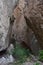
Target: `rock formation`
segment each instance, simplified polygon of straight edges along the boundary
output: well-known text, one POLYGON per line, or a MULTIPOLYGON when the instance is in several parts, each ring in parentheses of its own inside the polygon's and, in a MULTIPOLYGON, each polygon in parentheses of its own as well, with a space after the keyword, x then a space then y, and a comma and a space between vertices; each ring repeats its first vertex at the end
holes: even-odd
POLYGON ((28 47, 29 45, 29 49, 30 47, 34 54, 35 52, 36 51, 40 49, 40 47, 43 48, 43 1, 41 0, 0 0, 0 51, 2 51, 2 50, 7 48, 9 44, 9 40, 11 40, 11 38, 12 38, 21 43, 22 42, 24 41, 27 45, 28 47), (10 23, 9 19, 11 16, 13 18, 14 16, 14 19, 12 20, 11 21, 10 23), (13 14, 13 17, 12 16, 13 14), (12 22, 13 20, 13 23, 12 22))
MULTIPOLYGON (((31 7, 33 6, 31 4, 30 2, 32 2, 33 3, 33 1, 29 0, 29 2, 27 2, 28 0, 23 0, 23 1, 22 0, 19 0, 19 2, 15 9, 14 9, 13 16, 14 16, 15 20, 14 20, 13 26, 12 26, 12 34, 11 34, 11 38, 13 34, 13 36, 16 41, 19 41, 20 43, 24 41, 27 44, 28 48, 30 48, 34 54, 37 54, 40 48, 39 46, 37 38, 35 37, 34 31, 32 30, 32 28, 29 27, 29 25, 25 23, 27 23, 26 17, 28 19, 30 18, 28 17, 30 13, 27 12, 32 10, 31 9, 29 9, 30 8, 30 5, 31 5, 31 7), (29 5, 30 4, 30 5, 29 5), (29 7, 29 8, 28 7, 29 7), (27 13, 28 13, 28 14, 27 13), (28 26, 27 25, 28 25, 28 26)), ((29 21, 28 21, 29 24, 29 21)), ((32 26, 32 25, 31 26, 32 26)), ((25 44, 24 44, 25 45, 25 44)))
POLYGON ((11 15, 13 10, 13 6, 14 8, 17 2, 17 0, 0 0, 0 51, 2 51, 2 50, 7 48, 9 43, 8 40, 8 33, 10 22, 9 23, 9 18, 11 15))
POLYGON ((28 3, 24 11, 25 13, 24 12, 25 16, 24 14, 26 21, 26 22, 30 29, 31 28, 32 29, 35 35, 35 36, 37 39, 42 50, 43 48, 43 0, 30 0, 26 3, 28 3))

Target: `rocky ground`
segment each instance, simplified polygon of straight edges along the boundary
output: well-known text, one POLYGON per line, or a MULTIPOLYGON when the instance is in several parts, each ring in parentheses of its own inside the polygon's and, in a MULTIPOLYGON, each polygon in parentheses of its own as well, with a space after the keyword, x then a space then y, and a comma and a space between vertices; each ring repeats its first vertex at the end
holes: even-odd
POLYGON ((11 44, 7 50, 4 50, 0 52, 0 65, 5 65, 12 64, 13 63, 15 59, 13 57, 11 53, 11 51, 13 48, 12 49, 13 45, 11 44), (9 50, 8 51, 8 49, 9 49, 9 50))
MULTIPOLYGON (((39 61, 32 55, 31 60, 30 58, 26 58, 28 59, 23 63, 19 65, 42 65, 43 65, 43 63, 39 61)), ((20 64, 16 64, 18 65, 20 64)))
POLYGON ((5 56, 3 56, 2 58, 0 58, 0 65, 6 65, 13 62, 14 60, 12 55, 7 55, 7 56, 5 55, 5 56), (5 57, 6 56, 6 57, 5 57))

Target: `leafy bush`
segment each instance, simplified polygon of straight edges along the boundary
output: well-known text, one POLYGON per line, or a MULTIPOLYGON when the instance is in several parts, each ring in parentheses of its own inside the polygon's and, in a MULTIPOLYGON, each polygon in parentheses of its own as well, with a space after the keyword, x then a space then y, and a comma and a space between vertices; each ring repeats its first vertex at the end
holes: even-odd
POLYGON ((39 60, 42 61, 43 61, 43 50, 40 50, 39 53, 39 60))

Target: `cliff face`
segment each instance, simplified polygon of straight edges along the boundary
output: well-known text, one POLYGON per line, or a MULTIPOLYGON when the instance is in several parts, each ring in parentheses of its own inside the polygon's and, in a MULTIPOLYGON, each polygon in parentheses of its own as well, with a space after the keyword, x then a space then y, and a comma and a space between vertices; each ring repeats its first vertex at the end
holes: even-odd
MULTIPOLYGON (((19 41, 21 41, 19 42, 25 41, 25 42, 31 49, 34 53, 38 51, 36 50, 39 50, 41 48, 42 50, 43 46, 43 1, 41 0, 22 0, 24 1, 20 0, 19 1, 19 2, 17 6, 14 10, 13 14, 15 18, 15 19, 12 29, 12 34, 14 34, 14 38, 19 41)), ((12 36, 12 35, 11 34, 11 36, 12 36)))
POLYGON ((7 48, 9 43, 8 42, 7 33, 8 35, 9 26, 10 24, 9 19, 9 15, 10 17, 13 10, 13 8, 16 4, 17 0, 0 0, 0 51, 2 51, 2 50, 7 48))
MULTIPOLYGON (((29 25, 27 24, 27 19, 29 19, 29 15, 31 14, 27 12, 30 12, 30 9, 29 8, 32 7, 31 3, 33 3, 31 0, 24 0, 22 1, 22 0, 19 0, 19 2, 15 9, 14 9, 13 15, 15 19, 12 27, 12 34, 11 34, 11 37, 13 37, 16 41, 19 41, 20 43, 25 42, 24 46, 26 44, 28 46, 28 48, 30 48, 34 54, 37 54, 39 50, 40 47, 39 46, 37 38, 35 37, 34 31, 30 27, 28 27, 29 25), (25 17, 27 17, 25 18, 25 17), (28 18, 26 19, 26 18, 28 18), (30 5, 29 5, 30 4, 30 5)), ((30 26, 32 26, 31 24, 30 26)), ((28 23, 29 23, 29 20, 28 23)))
POLYGON ((9 43, 9 34, 12 39, 12 35, 13 37, 13 38, 21 43, 23 40, 27 45, 28 46, 30 47, 32 51, 34 50, 35 51, 36 49, 36 53, 38 49, 39 51, 39 47, 37 46, 41 46, 42 49, 43 47, 43 0, 19 0, 19 3, 18 0, 0 0, 0 51, 8 47, 9 43), (13 15, 15 19, 16 20, 12 20, 14 21, 13 25, 11 24, 10 26, 10 22, 9 19, 11 15, 13 15))
POLYGON ((28 18, 26 19, 27 21, 26 21, 28 26, 32 29, 38 41, 39 41, 39 44, 43 50, 43 0, 29 0, 28 3, 27 7, 25 8, 25 17, 28 18), (27 19, 28 19, 28 20, 27 19))

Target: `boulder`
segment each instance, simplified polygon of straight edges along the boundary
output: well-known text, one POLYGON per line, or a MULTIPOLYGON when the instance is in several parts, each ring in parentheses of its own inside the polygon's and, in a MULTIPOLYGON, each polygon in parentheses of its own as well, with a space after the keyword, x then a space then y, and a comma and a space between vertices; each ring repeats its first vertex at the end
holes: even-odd
POLYGON ((35 36, 37 39, 42 50, 43 48, 43 0, 28 0, 30 1, 27 0, 27 5, 25 9, 24 10, 24 14, 26 21, 27 24, 29 28, 31 28, 35 35, 35 36))
POLYGON ((16 5, 18 0, 0 0, 0 51, 2 51, 2 50, 7 48, 9 43, 8 39, 9 41, 8 36, 8 32, 10 23, 9 20, 9 16, 11 16, 13 9, 14 6, 15 8, 15 4, 16 5))

